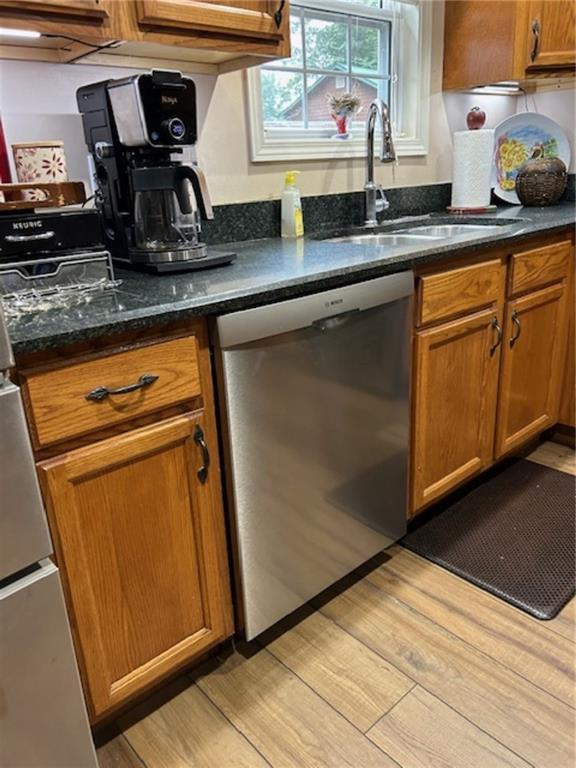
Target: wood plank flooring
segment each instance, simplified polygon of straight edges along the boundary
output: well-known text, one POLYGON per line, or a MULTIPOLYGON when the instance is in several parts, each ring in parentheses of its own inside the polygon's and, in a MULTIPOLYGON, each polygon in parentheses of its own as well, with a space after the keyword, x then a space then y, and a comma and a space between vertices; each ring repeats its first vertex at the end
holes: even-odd
MULTIPOLYGON (((574 600, 554 620, 542 623, 433 564, 397 546, 388 551, 391 558, 327 602, 320 603, 284 633, 267 639, 264 647, 253 644, 250 653, 241 647, 199 678, 181 677, 117 722, 121 734, 97 749, 101 768, 299 768, 531 768, 574 768, 574 667, 576 610, 574 600)), ((527 458, 576 475, 574 453, 563 446, 547 443, 527 458)))

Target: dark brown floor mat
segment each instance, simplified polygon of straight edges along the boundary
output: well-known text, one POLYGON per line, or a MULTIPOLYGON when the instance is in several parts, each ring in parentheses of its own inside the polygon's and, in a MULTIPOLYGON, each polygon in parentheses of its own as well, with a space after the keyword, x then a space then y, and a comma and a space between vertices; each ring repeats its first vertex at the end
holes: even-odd
POLYGON ((575 518, 575 477, 527 460, 514 460, 450 501, 412 530, 399 542, 406 548, 438 564, 539 619, 552 619, 574 594, 576 573, 575 518))

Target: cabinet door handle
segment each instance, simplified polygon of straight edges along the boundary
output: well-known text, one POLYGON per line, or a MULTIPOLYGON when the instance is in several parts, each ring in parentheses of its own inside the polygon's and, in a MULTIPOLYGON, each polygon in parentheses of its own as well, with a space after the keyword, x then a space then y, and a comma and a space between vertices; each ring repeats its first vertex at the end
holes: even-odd
POLYGON ((509 340, 509 344, 511 348, 512 348, 521 335, 521 325, 520 320, 518 314, 515 309, 512 313, 512 322, 515 327, 516 325, 516 331, 511 337, 509 340))
POLYGON ((112 395, 120 395, 128 393, 151 386, 154 382, 158 380, 159 376, 150 374, 143 374, 135 383, 121 387, 115 388, 111 388, 104 386, 97 387, 84 396, 86 400, 100 402, 112 395))
POLYGON ((493 356, 495 352, 501 344, 503 337, 503 333, 502 328, 498 321, 498 320, 495 316, 491 322, 491 327, 495 330, 497 335, 495 343, 491 346, 490 351, 490 355, 493 356))
POLYGON ((54 237, 55 233, 54 231, 46 231, 44 232, 26 235, 6 235, 4 239, 8 242, 13 243, 30 242, 35 241, 46 240, 50 239, 54 237))
POLYGON ((286 0, 280 0, 279 5, 273 17, 277 27, 279 28, 281 25, 283 17, 283 12, 285 5, 286 0))
POLYGON ((530 54, 531 63, 536 60, 538 53, 540 38, 540 23, 538 19, 534 19, 531 29, 533 38, 533 45, 530 54))
POLYGON ((203 459, 203 465, 198 469, 197 474, 199 481, 203 484, 207 481, 208 471, 210 464, 210 456, 208 448, 202 428, 198 425, 196 425, 193 437, 195 443, 201 448, 203 459))

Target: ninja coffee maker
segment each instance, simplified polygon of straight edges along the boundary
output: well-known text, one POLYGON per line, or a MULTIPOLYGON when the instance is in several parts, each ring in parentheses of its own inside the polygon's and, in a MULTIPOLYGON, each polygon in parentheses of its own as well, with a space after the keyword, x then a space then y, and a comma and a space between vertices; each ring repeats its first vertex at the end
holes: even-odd
POLYGON ((193 146, 197 139, 196 93, 194 81, 178 72, 153 71, 149 73, 84 86, 77 91, 77 104, 82 115, 86 141, 93 157, 97 187, 96 204, 103 221, 106 244, 116 262, 157 272, 184 271, 226 264, 234 260, 236 254, 211 251, 199 241, 200 221, 214 218, 203 172, 196 164, 183 164, 178 157, 185 147, 193 146))

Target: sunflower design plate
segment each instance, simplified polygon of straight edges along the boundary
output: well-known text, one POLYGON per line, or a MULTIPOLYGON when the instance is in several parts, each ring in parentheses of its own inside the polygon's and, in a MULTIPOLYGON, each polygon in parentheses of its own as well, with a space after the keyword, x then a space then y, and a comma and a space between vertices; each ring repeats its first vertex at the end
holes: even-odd
POLYGON ((521 205, 515 189, 517 172, 531 156, 537 147, 542 149, 544 158, 559 157, 569 168, 571 156, 569 142, 562 128, 552 119, 538 113, 524 112, 506 119, 496 126, 494 140, 494 159, 492 185, 497 196, 508 203, 521 205))

